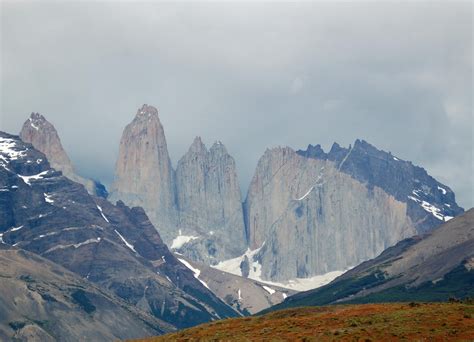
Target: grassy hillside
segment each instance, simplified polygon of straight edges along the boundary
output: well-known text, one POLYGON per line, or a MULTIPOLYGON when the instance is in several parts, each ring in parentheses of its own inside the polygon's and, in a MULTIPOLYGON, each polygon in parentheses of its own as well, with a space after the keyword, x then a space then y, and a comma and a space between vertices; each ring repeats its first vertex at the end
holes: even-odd
POLYGON ((289 341, 354 340, 373 341, 406 339, 411 340, 425 339, 434 341, 455 340, 474 341, 474 305, 459 303, 432 303, 426 304, 410 303, 393 303, 387 304, 341 305, 322 307, 308 307, 272 312, 267 315, 224 320, 202 325, 175 333, 154 338, 145 339, 137 341, 189 341, 232 340, 245 341, 256 340, 289 341))

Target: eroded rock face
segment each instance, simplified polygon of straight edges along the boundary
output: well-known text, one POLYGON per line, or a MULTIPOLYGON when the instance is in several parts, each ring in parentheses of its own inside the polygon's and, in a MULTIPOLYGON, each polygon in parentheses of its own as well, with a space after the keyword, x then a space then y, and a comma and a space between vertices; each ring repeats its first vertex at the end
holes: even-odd
POLYGON ((255 175, 251 183, 246 203, 246 215, 250 248, 255 249, 263 246, 256 257, 261 267, 261 277, 268 280, 281 281, 296 278, 304 278, 333 271, 346 269, 377 255, 386 248, 409 236, 416 234, 415 226, 407 215, 407 203, 398 200, 378 187, 369 187, 347 174, 340 171, 336 163, 327 159, 308 158, 295 153, 291 148, 275 148, 266 152, 259 162, 255 175))
POLYGON ((214 264, 220 261, 241 255, 246 250, 246 242, 240 191, 234 159, 230 156, 222 143, 216 142, 209 151, 198 136, 187 152, 178 163, 176 172, 177 198, 179 213, 179 231, 182 235, 196 237, 176 250, 196 260, 209 264, 214 264))
POLYGON ((30 143, 38 150, 45 154, 49 161, 51 166, 57 170, 62 172, 65 176, 76 182, 83 184, 90 194, 106 197, 107 193, 104 186, 97 182, 77 175, 75 171, 72 163, 62 145, 58 134, 55 128, 44 116, 39 113, 32 113, 23 125, 20 134, 20 138, 25 142, 30 143))
POLYGON ((110 197, 112 201, 121 200, 131 206, 139 206, 143 207, 165 242, 169 243, 177 231, 177 218, 174 173, 168 153, 166 140, 163 128, 158 116, 158 109, 145 104, 138 111, 134 119, 124 130, 120 143, 119 154, 116 166, 116 177, 110 197))

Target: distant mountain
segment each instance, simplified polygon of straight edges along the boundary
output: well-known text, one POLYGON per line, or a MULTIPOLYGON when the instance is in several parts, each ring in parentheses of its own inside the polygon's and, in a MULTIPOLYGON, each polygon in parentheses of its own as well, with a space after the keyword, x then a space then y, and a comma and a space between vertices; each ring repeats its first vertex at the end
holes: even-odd
POLYGON ((157 335, 175 330, 173 326, 144 313, 128 302, 120 299, 108 291, 88 281, 58 265, 35 254, 0 243, 0 291, 2 295, 0 299, 0 341, 53 341, 92 340, 101 341, 157 335))
POLYGON ((371 188, 377 187, 382 189, 388 194, 393 196, 396 200, 407 203, 407 214, 415 226, 418 233, 423 233, 459 214, 464 211, 456 204, 454 193, 448 186, 437 181, 426 172, 426 170, 394 156, 389 152, 380 150, 363 140, 356 140, 353 147, 344 148, 334 143, 329 153, 324 153, 319 144, 315 146, 309 145, 306 151, 298 150, 297 154, 313 159, 334 161, 339 170, 347 174, 371 188))
POLYGON ((167 244, 174 250, 193 260, 219 268, 238 260, 242 261, 232 273, 261 281, 269 281, 283 285, 317 277, 328 278, 374 257, 403 239, 429 231, 464 211, 456 203, 452 190, 432 177, 423 169, 377 148, 362 140, 356 140, 353 146, 344 148, 335 143, 327 154, 319 145, 309 145, 306 151, 295 151, 288 147, 269 148, 260 159, 248 190, 245 202, 241 204, 235 161, 221 143, 216 143, 208 150, 200 138, 196 138, 187 152, 173 169, 168 152, 164 129, 158 117, 158 110, 152 106, 144 105, 123 132, 116 169, 116 179, 110 197, 112 201, 121 200, 128 205, 143 207, 167 244))
POLYGON ((376 256, 387 248, 408 237, 431 230, 464 211, 454 201, 454 194, 447 186, 436 181, 422 169, 380 150, 358 139, 352 148, 346 149, 335 144, 327 155, 318 145, 314 147, 310 145, 306 151, 295 151, 290 148, 276 148, 267 150, 259 162, 244 205, 248 240, 251 249, 257 251, 250 262, 258 273, 256 278, 281 282, 297 278, 306 278, 325 273, 344 270, 376 256))
POLYGON ((102 197, 107 197, 107 191, 102 184, 96 181, 79 176, 75 171, 72 163, 62 145, 58 134, 54 126, 42 115, 38 113, 32 113, 28 119, 24 123, 19 137, 25 142, 30 143, 39 151, 45 154, 49 161, 52 167, 61 172, 67 177, 74 181, 84 185, 89 193, 102 197))
POLYGON ((219 299, 196 278, 193 273, 170 252, 141 208, 129 208, 121 202, 114 205, 102 198, 89 195, 83 186, 70 180, 57 171, 51 168, 45 155, 34 149, 32 145, 23 142, 16 136, 0 132, 0 239, 4 243, 36 253, 109 290, 128 302, 133 304, 145 312, 180 328, 220 318, 236 316, 237 312, 219 299))
POLYGON ((116 177, 110 196, 111 201, 121 200, 128 205, 143 207, 164 240, 172 249, 183 253, 194 260, 211 264, 230 258, 236 257, 245 251, 246 245, 241 200, 234 160, 227 152, 222 143, 215 143, 209 151, 197 137, 186 154, 179 160, 176 172, 172 167, 168 152, 164 130, 159 118, 157 109, 144 104, 138 111, 132 122, 126 126, 122 135, 116 169, 116 177))
POLYGON ((474 208, 473 208, 422 237, 414 237, 402 241, 393 247, 389 248, 376 258, 365 262, 339 277, 331 283, 318 289, 300 293, 288 298, 282 303, 268 310, 275 310, 291 307, 340 303, 354 303, 408 301, 444 301, 450 298, 461 298, 474 296, 474 208))

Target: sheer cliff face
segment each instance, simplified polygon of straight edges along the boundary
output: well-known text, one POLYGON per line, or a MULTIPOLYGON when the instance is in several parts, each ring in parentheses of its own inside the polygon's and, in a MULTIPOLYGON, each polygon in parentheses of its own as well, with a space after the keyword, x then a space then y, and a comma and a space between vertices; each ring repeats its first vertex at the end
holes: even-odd
POLYGON ((259 162, 245 202, 246 226, 251 250, 261 248, 252 261, 263 279, 283 281, 294 278, 304 278, 354 266, 365 260, 372 258, 404 238, 429 231, 464 211, 457 205, 451 190, 428 175, 425 170, 377 149, 364 141, 357 140, 353 146, 346 149, 334 144, 330 152, 326 153, 318 146, 309 146, 308 150, 295 152, 289 148, 278 148, 267 150, 259 162))
POLYGON ((31 143, 36 149, 45 154, 49 161, 51 166, 57 170, 61 171, 65 176, 74 181, 83 184, 89 193, 100 196, 105 197, 107 196, 105 189, 102 185, 92 180, 80 176, 75 173, 74 168, 69 158, 62 145, 58 134, 54 126, 42 115, 38 113, 33 113, 25 122, 19 135, 24 142, 31 143))
POLYGON ((176 210, 174 173, 169 156, 163 127, 159 119, 157 109, 151 106, 144 105, 138 111, 133 121, 124 130, 120 143, 118 160, 116 166, 116 178, 112 189, 111 200, 122 200, 130 206, 140 206, 144 208, 165 241, 168 242, 176 230, 176 210))
POLYGON ((241 255, 246 249, 245 233, 240 192, 234 159, 230 156, 222 143, 216 143, 208 150, 198 136, 194 141, 188 151, 178 163, 176 173, 177 200, 179 212, 179 234, 183 236, 190 236, 195 237, 177 250, 195 260, 210 264, 241 255))
POLYGON ((414 235, 416 231, 406 213, 406 203, 401 202, 377 187, 370 189, 350 176, 339 171, 334 162, 327 160, 320 160, 302 157, 289 148, 278 148, 267 151, 260 161, 255 175, 251 184, 246 203, 250 248, 254 249, 263 246, 255 258, 261 266, 261 278, 270 280, 281 281, 297 278, 304 278, 337 270, 343 270, 375 256, 401 239, 414 235))

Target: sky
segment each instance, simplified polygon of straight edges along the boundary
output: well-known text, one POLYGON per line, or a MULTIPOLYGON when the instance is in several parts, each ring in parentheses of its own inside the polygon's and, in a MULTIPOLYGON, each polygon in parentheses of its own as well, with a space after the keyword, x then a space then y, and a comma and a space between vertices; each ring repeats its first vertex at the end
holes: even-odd
POLYGON ((41 112, 56 127, 66 150, 80 174, 100 180, 108 185, 112 182, 121 133, 144 102, 157 107, 165 130, 170 155, 174 165, 199 135, 209 148, 216 139, 222 141, 235 159, 244 198, 258 160, 268 147, 289 146, 296 149, 319 143, 327 151, 334 141, 346 147, 359 138, 425 168, 432 176, 454 189, 459 204, 467 208, 474 206, 473 173, 473 71, 472 2, 347 1, 343 2, 215 2, 43 1, 1 0, 1 49, 0 130, 17 134, 30 112, 41 112))

